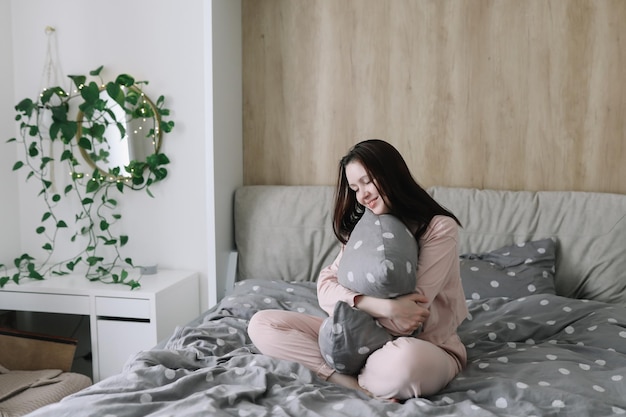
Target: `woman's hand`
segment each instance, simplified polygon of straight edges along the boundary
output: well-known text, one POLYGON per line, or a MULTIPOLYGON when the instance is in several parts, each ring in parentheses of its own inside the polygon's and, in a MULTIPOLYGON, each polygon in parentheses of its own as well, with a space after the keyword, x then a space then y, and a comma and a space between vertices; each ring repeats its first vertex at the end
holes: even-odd
POLYGON ((425 323, 430 314, 429 310, 419 304, 422 303, 427 303, 428 299, 423 295, 415 293, 411 293, 391 300, 390 312, 388 316, 389 320, 394 323, 395 329, 400 331, 405 334, 411 334, 425 323))
POLYGON ((411 293, 394 299, 383 299, 365 296, 359 296, 355 301, 355 306, 371 315, 379 320, 382 325, 392 332, 403 335, 409 335, 423 325, 428 318, 430 314, 428 309, 420 305, 420 303, 427 303, 428 299, 423 295, 415 293, 411 293))

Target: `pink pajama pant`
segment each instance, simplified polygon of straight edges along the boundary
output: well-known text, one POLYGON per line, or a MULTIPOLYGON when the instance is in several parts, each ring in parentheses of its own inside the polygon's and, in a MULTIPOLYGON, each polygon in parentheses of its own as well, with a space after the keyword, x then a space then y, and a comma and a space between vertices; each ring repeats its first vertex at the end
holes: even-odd
MULTIPOLYGON (((368 357, 366 364, 358 376, 358 384, 378 398, 393 398, 402 400, 414 397, 425 396, 436 393, 450 382, 460 370, 457 361, 444 350, 427 341, 411 337, 401 337, 387 343, 368 357)), ((318 342, 319 331, 323 318, 300 313, 280 310, 263 310, 258 312, 251 318, 248 329, 249 336, 254 344, 263 354, 276 358, 297 362, 312 370, 322 379, 327 380, 335 371, 327 365, 320 353, 318 342)))

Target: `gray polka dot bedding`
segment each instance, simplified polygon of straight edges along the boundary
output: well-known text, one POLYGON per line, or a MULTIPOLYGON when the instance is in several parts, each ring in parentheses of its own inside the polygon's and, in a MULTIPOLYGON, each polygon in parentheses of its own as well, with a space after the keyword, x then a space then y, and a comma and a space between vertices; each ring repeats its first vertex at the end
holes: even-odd
POLYGON ((458 330, 468 352, 468 366, 437 395, 397 403, 369 398, 355 391, 325 382, 297 363, 278 360, 260 354, 247 335, 248 322, 253 313, 262 309, 282 309, 327 317, 317 304, 314 280, 322 268, 332 262, 339 248, 331 226, 332 186, 244 186, 236 191, 234 204, 235 242, 238 251, 237 284, 220 302, 192 322, 178 328, 166 341, 129 359, 123 371, 55 404, 36 411, 28 417, 234 416, 357 417, 450 416, 560 416, 573 417, 626 416, 626 196, 600 193, 507 191, 433 187, 428 192, 461 220, 458 243, 463 287, 469 314, 458 330))
POLYGON ((395 403, 369 398, 357 392, 322 381, 299 364, 278 360, 259 354, 247 335, 247 322, 255 311, 269 308, 290 310, 324 317, 325 313, 317 305, 314 283, 290 283, 282 281, 248 280, 241 283, 215 307, 189 325, 178 329, 162 348, 141 352, 129 361, 122 373, 104 380, 58 404, 49 406, 34 413, 30 417, 56 416, 105 416, 110 417, 153 416, 391 416, 601 416, 626 415, 626 307, 594 301, 572 299, 549 293, 530 293, 518 298, 506 297, 468 298, 469 315, 458 331, 467 348, 469 366, 437 395, 395 403))

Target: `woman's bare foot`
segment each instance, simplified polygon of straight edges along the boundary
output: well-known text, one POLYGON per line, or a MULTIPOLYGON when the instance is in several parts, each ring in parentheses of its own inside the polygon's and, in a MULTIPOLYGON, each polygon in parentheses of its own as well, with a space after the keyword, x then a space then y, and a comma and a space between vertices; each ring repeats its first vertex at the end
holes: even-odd
POLYGON ((371 397, 373 397, 371 393, 359 385, 356 377, 350 375, 342 374, 338 372, 334 372, 328 379, 328 381, 342 386, 360 391, 371 397))

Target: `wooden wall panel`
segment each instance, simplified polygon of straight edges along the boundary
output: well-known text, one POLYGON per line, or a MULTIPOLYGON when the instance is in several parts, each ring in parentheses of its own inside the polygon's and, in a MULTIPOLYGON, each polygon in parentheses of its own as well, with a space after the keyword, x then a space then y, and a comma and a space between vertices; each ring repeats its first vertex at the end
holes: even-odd
POLYGON ((416 177, 424 186, 441 185, 504 189, 550 190, 581 190, 626 193, 626 0, 243 0, 244 122, 244 180, 246 184, 335 184, 338 160, 352 144, 364 138, 383 138, 394 144, 403 154, 416 177))

